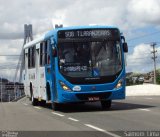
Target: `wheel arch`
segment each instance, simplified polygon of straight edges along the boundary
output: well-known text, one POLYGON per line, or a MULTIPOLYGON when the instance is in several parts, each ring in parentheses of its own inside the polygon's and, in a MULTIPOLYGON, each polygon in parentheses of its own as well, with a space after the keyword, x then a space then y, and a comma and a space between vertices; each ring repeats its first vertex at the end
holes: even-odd
POLYGON ((30 93, 30 97, 32 97, 33 93, 33 85, 31 80, 29 84, 30 93))

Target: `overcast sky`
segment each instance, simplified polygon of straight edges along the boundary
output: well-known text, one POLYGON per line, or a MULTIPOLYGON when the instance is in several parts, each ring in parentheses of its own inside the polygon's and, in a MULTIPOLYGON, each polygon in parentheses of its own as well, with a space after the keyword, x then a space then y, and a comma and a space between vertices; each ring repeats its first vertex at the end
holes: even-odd
MULTIPOLYGON (((64 26, 86 25, 90 24, 107 25, 115 26, 119 27, 121 31, 125 36, 127 40, 129 47, 129 52, 127 56, 127 71, 147 72, 152 70, 153 66, 151 58, 151 48, 148 43, 153 42, 160 42, 160 33, 157 31, 160 31, 160 0, 25 0, 27 1, 21 0, 4 0, 6 1, 0 0, 0 55, 9 54, 20 54, 21 49, 23 42, 23 28, 24 24, 33 24, 33 31, 34 35, 42 33, 53 28, 53 24, 64 24, 64 26), (153 34, 144 37, 140 37, 148 34, 153 34)), ((1 66, 6 66, 7 70, 1 69, 1 75, 8 75, 8 77, 12 77, 14 72, 10 70, 10 66, 15 66, 18 57, 10 57, 0 56, 0 68, 5 68, 1 66)), ((157 55, 157 65, 159 65, 160 59, 160 49, 158 44, 157 46, 158 50, 157 55)))

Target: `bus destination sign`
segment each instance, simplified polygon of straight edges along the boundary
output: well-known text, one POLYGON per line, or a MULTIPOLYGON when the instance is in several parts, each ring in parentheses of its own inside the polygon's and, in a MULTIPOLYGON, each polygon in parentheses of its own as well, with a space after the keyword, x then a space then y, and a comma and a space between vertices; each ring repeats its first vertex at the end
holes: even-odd
POLYGON ((59 31, 58 36, 59 38, 64 39, 80 38, 109 38, 117 36, 115 37, 117 37, 119 33, 120 32, 116 29, 90 29, 86 30, 87 29, 83 30, 69 30, 59 31))

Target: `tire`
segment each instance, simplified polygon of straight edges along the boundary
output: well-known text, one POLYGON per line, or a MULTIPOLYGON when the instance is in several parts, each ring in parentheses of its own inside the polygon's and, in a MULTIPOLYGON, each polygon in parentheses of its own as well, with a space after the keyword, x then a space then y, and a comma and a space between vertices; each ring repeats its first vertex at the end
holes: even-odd
POLYGON ((106 101, 101 101, 101 106, 103 110, 109 110, 111 107, 112 101, 110 100, 104 100, 106 101))
POLYGON ((34 98, 33 93, 32 93, 31 97, 31 101, 33 106, 37 106, 38 104, 38 100, 34 98))
POLYGON ((46 101, 44 100, 42 100, 39 102, 40 106, 46 106, 46 101))
POLYGON ((49 102, 50 99, 51 100, 50 86, 48 82, 46 85, 47 97, 49 102))
POLYGON ((52 109, 53 111, 57 111, 59 108, 58 103, 52 102, 51 106, 52 104, 52 109))

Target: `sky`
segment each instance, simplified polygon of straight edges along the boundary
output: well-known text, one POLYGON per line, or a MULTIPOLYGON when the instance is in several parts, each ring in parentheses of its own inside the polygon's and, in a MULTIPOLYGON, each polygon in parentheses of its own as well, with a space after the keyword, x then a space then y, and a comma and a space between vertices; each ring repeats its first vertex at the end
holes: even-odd
POLYGON ((16 68, 19 56, 2 56, 5 55, 19 55, 21 51, 23 43, 23 38, 24 24, 33 24, 33 30, 34 38, 39 35, 49 30, 53 29, 55 24, 62 24, 65 26, 69 26, 86 25, 93 24, 102 25, 117 26, 124 35, 128 44, 129 50, 128 54, 126 55, 127 59, 127 64, 126 68, 127 72, 139 72, 143 73, 153 70, 153 60, 151 59, 152 55, 151 52, 153 48, 149 45, 153 42, 156 42, 157 56, 156 63, 157 61, 157 68, 160 68, 160 4, 160 0, 97 0, 26 0, 28 1, 20 0, 13 0, 15 1, 7 0, 0 0, 0 70, 0 76, 6 76, 10 79, 13 78, 15 71, 11 68, 16 68))

